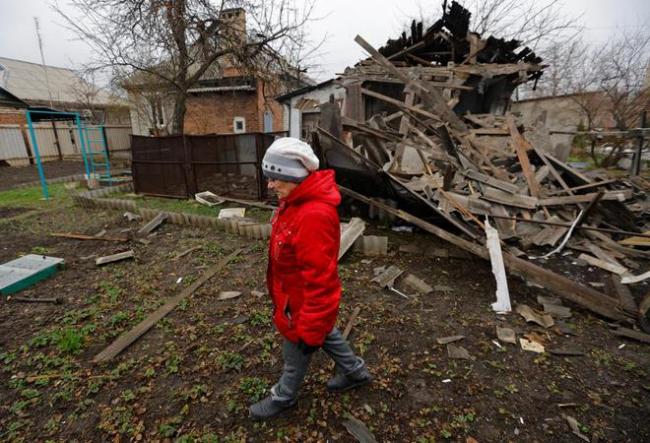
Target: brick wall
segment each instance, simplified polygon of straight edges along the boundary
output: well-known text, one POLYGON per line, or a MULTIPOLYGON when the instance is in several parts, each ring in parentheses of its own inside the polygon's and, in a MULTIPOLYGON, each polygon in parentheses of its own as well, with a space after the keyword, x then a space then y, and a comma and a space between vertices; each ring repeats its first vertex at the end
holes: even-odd
POLYGON ((26 124, 26 119, 24 111, 15 111, 9 110, 5 111, 0 109, 0 125, 11 125, 15 124, 20 125, 26 124))
POLYGON ((224 93, 205 93, 188 97, 185 119, 185 133, 190 134, 233 133, 233 117, 244 117, 246 121, 246 132, 252 132, 261 131, 262 122, 258 111, 257 96, 255 92, 228 92, 224 93))

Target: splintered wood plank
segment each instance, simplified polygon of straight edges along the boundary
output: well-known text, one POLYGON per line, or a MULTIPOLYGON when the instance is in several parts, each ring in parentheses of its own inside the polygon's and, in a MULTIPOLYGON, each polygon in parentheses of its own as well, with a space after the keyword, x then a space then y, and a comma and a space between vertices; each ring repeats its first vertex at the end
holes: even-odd
POLYGON ((494 188, 486 187, 483 193, 482 198, 486 200, 510 206, 518 207, 526 209, 536 209, 538 202, 538 198, 522 195, 513 195, 494 188))
POLYGON ((130 250, 119 253, 108 256, 101 257, 96 259, 96 265, 98 266, 110 263, 127 259, 134 258, 134 250, 130 250))
MULTIPOLYGON (((538 203, 539 206, 563 206, 573 204, 590 203, 599 193, 590 193, 588 194, 584 194, 571 196, 553 197, 540 199, 538 203)), ((602 194, 602 200, 606 200, 623 201, 631 198, 633 190, 629 189, 624 191, 609 191, 602 194)))
POLYGON ((129 240, 126 238, 112 237, 96 236, 92 236, 80 234, 72 233, 51 233, 50 236, 60 238, 67 238, 81 240, 97 240, 104 241, 121 242, 125 242, 129 240))
POLYGON ((517 194, 519 189, 516 185, 494 178, 473 170, 468 170, 460 173, 469 178, 509 193, 512 194, 517 194))
POLYGON ((578 256, 578 259, 582 260, 593 266, 600 268, 619 275, 625 274, 629 271, 625 267, 618 265, 613 264, 589 255, 583 253, 578 256))
POLYGON ((393 265, 391 265, 383 272, 379 275, 370 281, 377 283, 380 287, 385 288, 393 285, 395 280, 405 272, 401 269, 393 265))
POLYGON ((342 335, 344 340, 347 340, 348 337, 361 310, 361 306, 357 306, 350 317, 348 322, 342 335))
MULTIPOLYGON (((632 236, 618 242, 622 245, 631 246, 646 246, 646 247, 650 246, 650 237, 632 236)), ((650 235, 650 231, 646 231, 642 234, 646 236, 650 235)))
POLYGON ((236 250, 209 269, 198 279, 151 314, 145 319, 128 332, 124 333, 98 354, 94 357, 93 362, 97 363, 109 361, 116 356, 143 335, 161 319, 171 312, 183 299, 193 293, 211 278, 219 272, 233 259, 240 254, 248 252, 254 248, 254 245, 247 248, 241 248, 236 250))
POLYGON ((513 142, 515 150, 525 178, 529 188, 531 196, 536 197, 540 197, 540 188, 539 183, 535 180, 535 176, 531 166, 527 151, 530 149, 530 145, 519 132, 517 128, 512 114, 508 114, 506 118, 507 125, 508 125, 513 142))
POLYGON ((650 343, 650 334, 640 332, 626 328, 620 327, 612 331, 615 335, 632 339, 645 343, 650 343))
POLYGON ((352 218, 348 224, 344 226, 344 228, 341 233, 339 254, 338 255, 339 261, 341 258, 349 249, 362 234, 365 230, 365 224, 362 219, 358 218, 352 218))
POLYGON ((168 217, 167 213, 162 213, 157 214, 154 218, 144 225, 137 233, 139 235, 146 235, 150 233, 164 222, 168 217))
POLYGON ((621 307, 631 314, 635 314, 640 310, 637 306, 636 302, 629 289, 626 285, 622 284, 621 277, 614 274, 610 276, 611 286, 613 290, 614 294, 620 301, 621 307))

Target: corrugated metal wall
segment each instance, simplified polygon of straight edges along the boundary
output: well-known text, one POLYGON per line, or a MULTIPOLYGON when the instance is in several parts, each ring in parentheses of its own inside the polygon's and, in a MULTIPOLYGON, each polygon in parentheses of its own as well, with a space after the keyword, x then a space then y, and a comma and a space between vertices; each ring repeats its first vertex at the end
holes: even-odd
POLYGON ((0 125, 0 160, 16 159, 28 157, 22 133, 20 127, 17 125, 0 125))
MULTIPOLYGON (((29 164, 29 158, 25 143, 25 139, 22 132, 29 138, 28 130, 17 125, 0 125, 0 160, 4 160, 15 166, 29 164)), ((59 160, 59 154, 55 143, 57 139, 51 123, 40 123, 34 125, 35 132, 42 161, 59 160)), ((81 151, 78 145, 79 134, 76 126, 61 122, 56 122, 56 131, 61 151, 64 158, 76 157, 81 155, 81 151)), ((131 126, 110 125, 105 127, 108 146, 111 152, 121 153, 120 158, 130 151, 130 144, 131 126)))

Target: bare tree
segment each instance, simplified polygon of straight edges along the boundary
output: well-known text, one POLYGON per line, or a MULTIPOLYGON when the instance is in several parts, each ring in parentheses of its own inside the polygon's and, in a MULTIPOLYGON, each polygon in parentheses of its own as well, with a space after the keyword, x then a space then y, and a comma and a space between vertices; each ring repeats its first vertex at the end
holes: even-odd
POLYGON ((172 124, 172 133, 183 133, 188 90, 209 71, 218 73, 228 65, 244 73, 278 71, 298 65, 304 53, 305 37, 304 26, 309 22, 313 8, 313 0, 303 2, 292 0, 70 0, 79 13, 78 17, 66 13, 55 3, 54 8, 74 31, 93 48, 96 58, 93 69, 111 68, 115 76, 121 79, 143 77, 171 91, 174 105, 172 124), (236 10, 246 11, 246 23, 237 18, 236 10))
POLYGON ((471 30, 484 36, 491 35, 506 39, 514 39, 520 41, 522 45, 528 46, 537 52, 557 41, 565 39, 567 35, 573 33, 580 28, 579 24, 580 18, 566 13, 563 8, 563 0, 470 0, 465 3, 465 7, 472 12, 471 30))

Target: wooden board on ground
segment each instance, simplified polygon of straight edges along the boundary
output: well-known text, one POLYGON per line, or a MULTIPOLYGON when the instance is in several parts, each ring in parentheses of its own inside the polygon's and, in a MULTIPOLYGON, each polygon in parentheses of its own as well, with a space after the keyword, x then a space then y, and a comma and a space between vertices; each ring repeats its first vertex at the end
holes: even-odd
POLYGON ((110 263, 127 259, 134 258, 134 250, 130 250, 107 256, 101 257, 96 259, 96 265, 99 266, 110 263))
POLYGON ((153 219, 148 222, 141 228, 137 232, 137 234, 142 236, 147 235, 162 224, 168 217, 167 213, 162 213, 157 214, 153 219))
POLYGON ((363 233, 365 230, 365 224, 362 219, 356 217, 351 219, 349 223, 343 224, 341 228, 340 241, 340 246, 338 256, 339 261, 342 256, 346 253, 355 242, 363 233))

